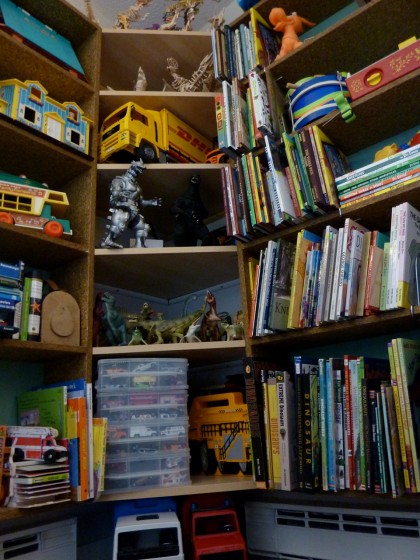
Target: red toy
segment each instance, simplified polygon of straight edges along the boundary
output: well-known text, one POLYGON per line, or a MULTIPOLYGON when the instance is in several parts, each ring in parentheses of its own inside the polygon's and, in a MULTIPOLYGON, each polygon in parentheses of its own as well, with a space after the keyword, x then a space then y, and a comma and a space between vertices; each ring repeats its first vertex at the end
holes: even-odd
POLYGON ((315 24, 293 12, 291 15, 287 15, 283 8, 278 7, 271 10, 269 16, 269 21, 273 26, 274 30, 283 34, 280 51, 275 60, 277 60, 291 52, 302 44, 298 37, 304 30, 304 26, 311 27, 315 26, 315 24))

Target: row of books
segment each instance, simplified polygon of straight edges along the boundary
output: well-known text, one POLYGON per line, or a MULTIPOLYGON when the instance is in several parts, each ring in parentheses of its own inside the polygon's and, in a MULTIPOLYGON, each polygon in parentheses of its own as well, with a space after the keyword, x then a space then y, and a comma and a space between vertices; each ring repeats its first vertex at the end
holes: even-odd
POLYGON ((281 142, 277 142, 268 134, 263 136, 264 152, 254 151, 238 155, 231 166, 222 170, 222 181, 227 225, 229 233, 241 241, 246 242, 260 235, 297 223, 303 223, 317 215, 324 214, 337 208, 338 202, 335 180, 338 175, 350 168, 345 154, 332 143, 319 127, 313 126, 292 136, 283 131, 281 142), (317 159, 312 162, 308 153, 310 144, 299 141, 299 137, 312 137, 311 155, 317 159))
POLYGON ((320 236, 303 228, 298 234, 296 244, 282 239, 268 241, 266 248, 260 251, 259 258, 248 257, 249 272, 252 295, 252 301, 249 325, 249 336, 261 336, 291 329, 319 326, 326 323, 371 315, 383 311, 401 308, 408 308, 417 302, 410 301, 410 283, 417 250, 420 245, 420 211, 407 202, 393 207, 389 234, 377 230, 371 231, 360 223, 350 218, 345 219, 343 226, 338 228, 327 225, 320 236))
POLYGON ((420 340, 397 338, 388 342, 388 359, 353 355, 340 357, 320 358, 309 356, 295 356, 291 375, 275 362, 246 357, 244 365, 252 444, 254 475, 257 486, 287 490, 300 489, 311 492, 319 489, 336 492, 347 490, 354 490, 380 494, 390 493, 393 497, 420 492, 419 459, 420 426, 418 393, 420 386, 420 340))
POLYGON ((22 260, 15 262, 0 262, 0 337, 35 341, 40 340, 41 318, 41 311, 43 292, 43 285, 42 272, 35 270, 27 271, 22 260))
POLYGON ((375 161, 359 169, 341 176, 336 179, 337 188, 341 207, 347 207, 358 202, 371 199, 376 196, 384 193, 401 186, 410 184, 418 179, 420 175, 420 145, 413 145, 402 150, 388 157, 384 160, 375 161))
POLYGON ((17 399, 18 426, 50 426, 58 431, 58 441, 68 447, 71 496, 74 501, 85 501, 96 497, 104 488, 105 453, 107 432, 107 418, 93 418, 92 391, 92 384, 82 378, 47 385, 21 393, 17 399))
POLYGON ((264 68, 274 61, 279 51, 279 35, 273 29, 255 9, 251 7, 249 23, 242 23, 235 28, 227 24, 212 31, 212 48, 215 70, 215 77, 219 80, 230 80, 235 77, 242 79, 246 78, 250 70, 257 68, 264 68))

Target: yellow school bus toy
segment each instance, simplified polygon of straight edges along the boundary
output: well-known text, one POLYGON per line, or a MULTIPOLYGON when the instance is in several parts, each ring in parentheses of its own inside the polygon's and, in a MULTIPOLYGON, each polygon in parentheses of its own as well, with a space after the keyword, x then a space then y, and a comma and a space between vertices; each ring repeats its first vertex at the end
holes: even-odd
POLYGON ((189 414, 189 438, 191 454, 192 470, 201 470, 207 474, 213 474, 218 466, 220 473, 236 474, 240 471, 244 474, 251 474, 252 470, 251 455, 251 445, 249 427, 248 408, 240 391, 194 397, 189 414))
POLYGON ((104 162, 113 156, 117 159, 127 161, 142 159, 146 162, 168 161, 167 159, 175 160, 180 162, 205 163, 207 153, 213 149, 212 143, 201 134, 185 123, 175 115, 166 109, 158 111, 144 109, 132 101, 123 105, 111 113, 103 122, 99 135, 99 162, 104 162))

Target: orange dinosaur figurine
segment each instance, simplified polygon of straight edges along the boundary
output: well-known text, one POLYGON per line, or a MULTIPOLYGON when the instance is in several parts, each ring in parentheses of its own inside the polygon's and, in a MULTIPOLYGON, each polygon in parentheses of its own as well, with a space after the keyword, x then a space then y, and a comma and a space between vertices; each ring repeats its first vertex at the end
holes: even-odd
POLYGON ((311 27, 315 26, 317 24, 311 22, 294 12, 290 15, 287 15, 283 8, 278 7, 271 10, 269 16, 269 20, 275 31, 283 33, 283 36, 279 53, 276 58, 276 60, 291 52, 303 43, 297 37, 304 31, 304 26, 311 27))

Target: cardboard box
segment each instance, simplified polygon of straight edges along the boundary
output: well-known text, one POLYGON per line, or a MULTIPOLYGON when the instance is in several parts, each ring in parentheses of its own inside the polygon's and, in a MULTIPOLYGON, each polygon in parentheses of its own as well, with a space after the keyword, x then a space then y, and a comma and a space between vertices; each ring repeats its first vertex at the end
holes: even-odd
POLYGON ((345 80, 352 100, 358 99, 416 70, 420 67, 420 39, 413 42, 354 74, 350 76, 345 80))

